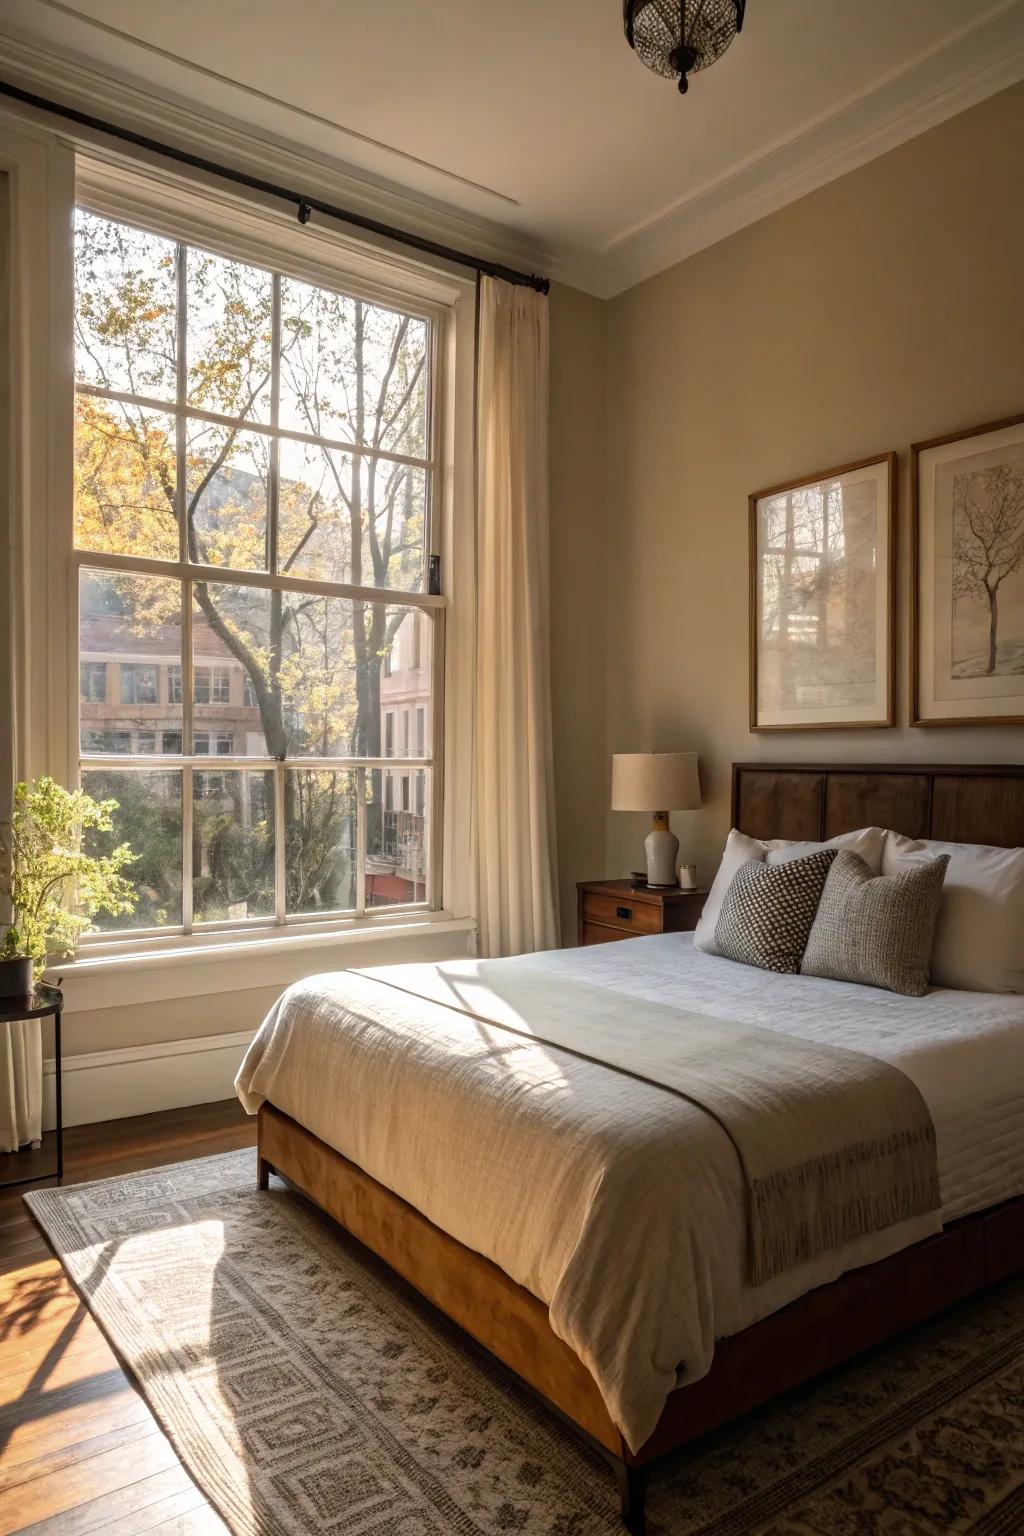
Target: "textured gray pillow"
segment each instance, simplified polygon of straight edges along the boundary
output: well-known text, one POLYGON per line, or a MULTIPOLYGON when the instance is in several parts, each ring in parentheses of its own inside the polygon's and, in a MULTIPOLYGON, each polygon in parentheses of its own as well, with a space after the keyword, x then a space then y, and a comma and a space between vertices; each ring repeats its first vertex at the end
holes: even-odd
POLYGON ((840 852, 829 872, 801 966, 803 974, 866 984, 910 996, 921 996, 927 991, 929 959, 949 855, 945 855, 886 876, 876 876, 862 858, 850 852, 840 852))
POLYGON ((834 847, 780 864, 750 863, 738 869, 725 895, 715 929, 715 943, 718 955, 764 969, 793 975, 798 972, 826 880, 838 852, 834 847))

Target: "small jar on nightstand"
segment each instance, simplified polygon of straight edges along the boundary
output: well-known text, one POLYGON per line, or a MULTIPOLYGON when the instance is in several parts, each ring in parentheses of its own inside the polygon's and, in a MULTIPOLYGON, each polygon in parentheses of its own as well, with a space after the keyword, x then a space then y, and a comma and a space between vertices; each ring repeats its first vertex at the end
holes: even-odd
POLYGON ((635 887, 629 879, 578 882, 578 944, 592 945, 636 936, 689 931, 696 928, 708 894, 707 890, 684 890, 676 888, 635 887))

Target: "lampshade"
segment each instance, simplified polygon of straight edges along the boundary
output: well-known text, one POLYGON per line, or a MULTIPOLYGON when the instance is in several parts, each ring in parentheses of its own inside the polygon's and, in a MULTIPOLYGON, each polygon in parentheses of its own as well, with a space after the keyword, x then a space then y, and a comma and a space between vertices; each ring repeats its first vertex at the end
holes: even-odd
POLYGON ((612 809, 623 811, 663 811, 696 809, 701 807, 701 798, 696 753, 638 753, 613 755, 612 790, 612 809))

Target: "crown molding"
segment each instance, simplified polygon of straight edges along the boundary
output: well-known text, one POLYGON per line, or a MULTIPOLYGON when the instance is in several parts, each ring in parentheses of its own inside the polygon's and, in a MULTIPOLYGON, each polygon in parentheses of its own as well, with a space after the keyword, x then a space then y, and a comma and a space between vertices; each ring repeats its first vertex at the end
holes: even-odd
MULTIPOLYGON (((155 88, 119 71, 102 70, 92 61, 4 24, 0 26, 3 59, 0 74, 12 84, 179 148, 257 176, 284 184, 402 229, 506 265, 547 273, 555 263, 553 253, 537 242, 492 221, 357 170, 339 160, 283 137, 231 118, 210 107, 155 88)), ((0 110, 28 117, 61 138, 112 160, 138 159, 141 152, 62 120, 0 99, 0 110)))
POLYGON ((592 258, 580 263, 562 263, 569 280, 608 299, 931 129, 1024 78, 1024 0, 1008 0, 977 23, 956 33, 934 50, 798 134, 739 165, 638 226, 622 231, 592 258))

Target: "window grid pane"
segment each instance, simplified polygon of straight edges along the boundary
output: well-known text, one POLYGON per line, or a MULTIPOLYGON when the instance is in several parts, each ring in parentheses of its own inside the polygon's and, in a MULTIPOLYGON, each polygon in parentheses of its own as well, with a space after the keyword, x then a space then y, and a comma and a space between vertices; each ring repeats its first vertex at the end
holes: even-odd
MULTIPOLYGON (((429 325, 326 294, 322 308, 341 305, 376 341, 364 356, 368 377, 385 377, 388 345, 400 378, 384 431, 345 417, 343 392, 332 394, 330 414, 358 444, 372 436, 384 448, 381 460, 334 454, 321 492, 294 476, 288 483, 291 543, 279 556, 282 479, 280 429, 283 349, 281 277, 271 278, 269 432, 261 438, 254 418, 228 420, 204 438, 212 445, 206 459, 193 427, 204 415, 189 408, 189 387, 219 387, 214 373, 189 358, 189 247, 173 245, 175 397, 171 438, 174 464, 165 481, 175 510, 181 563, 211 562, 223 566, 225 580, 210 587, 183 571, 168 583, 181 591, 180 660, 164 665, 119 658, 81 661, 82 714, 114 697, 123 709, 150 710, 147 719, 82 723, 83 782, 99 770, 87 759, 112 753, 185 761, 172 775, 180 785, 181 894, 177 909, 160 906, 156 925, 228 924, 257 918, 282 922, 328 910, 357 913, 383 902, 380 869, 366 863, 396 858, 397 822, 383 823, 384 780, 379 769, 336 756, 338 750, 372 758, 396 753, 396 713, 403 723, 402 753, 423 756, 431 667, 420 677, 421 626, 433 640, 432 614, 401 608, 401 590, 425 591, 431 478, 427 396, 429 325), (376 586, 381 598, 353 601, 241 587, 235 593, 264 597, 271 617, 262 645, 241 646, 238 616, 210 607, 209 593, 226 594, 233 570, 260 569, 262 543, 269 572, 376 586), (396 530, 401 566, 363 541, 325 569, 325 550, 344 551, 350 520, 381 504, 396 530), (291 726, 282 750, 321 757, 318 768, 248 766, 244 758, 267 756, 267 726, 285 693, 291 726), (231 446, 243 429, 267 446, 264 532, 246 461, 230 468, 231 446), (359 671, 361 654, 368 654, 375 684, 346 705, 342 662, 359 671), (348 832, 334 826, 338 785, 352 788, 348 832), (381 693, 421 686, 419 700, 406 694, 385 712, 381 693), (302 850, 290 898, 287 842, 302 850), (387 458, 387 450, 423 465, 414 472, 387 458), (418 358, 408 351, 409 323, 420 337, 418 358), (300 826, 292 807, 297 797, 307 818, 300 826)), ((403 817, 406 854, 417 817, 422 876, 401 886, 413 904, 425 901, 429 774, 418 772, 387 776, 387 798, 403 817)), ((139 553, 133 546, 85 541, 112 574, 121 553, 139 553)), ((105 409, 104 380, 85 380, 80 398, 91 407, 105 409)), ((289 378, 293 414, 302 398, 302 372, 293 362, 289 378)), ((135 460, 145 460, 149 438, 133 429, 135 460)), ((388 900, 395 901, 400 877, 392 872, 388 900)), ((316 341, 318 365, 326 343, 322 332, 316 341)), ((171 555, 162 543, 153 550, 159 559, 171 555)), ((94 560, 81 558, 84 578, 94 560)), ((147 820, 135 815, 136 836, 147 820)), ((113 775, 125 787, 130 775, 113 775)))

